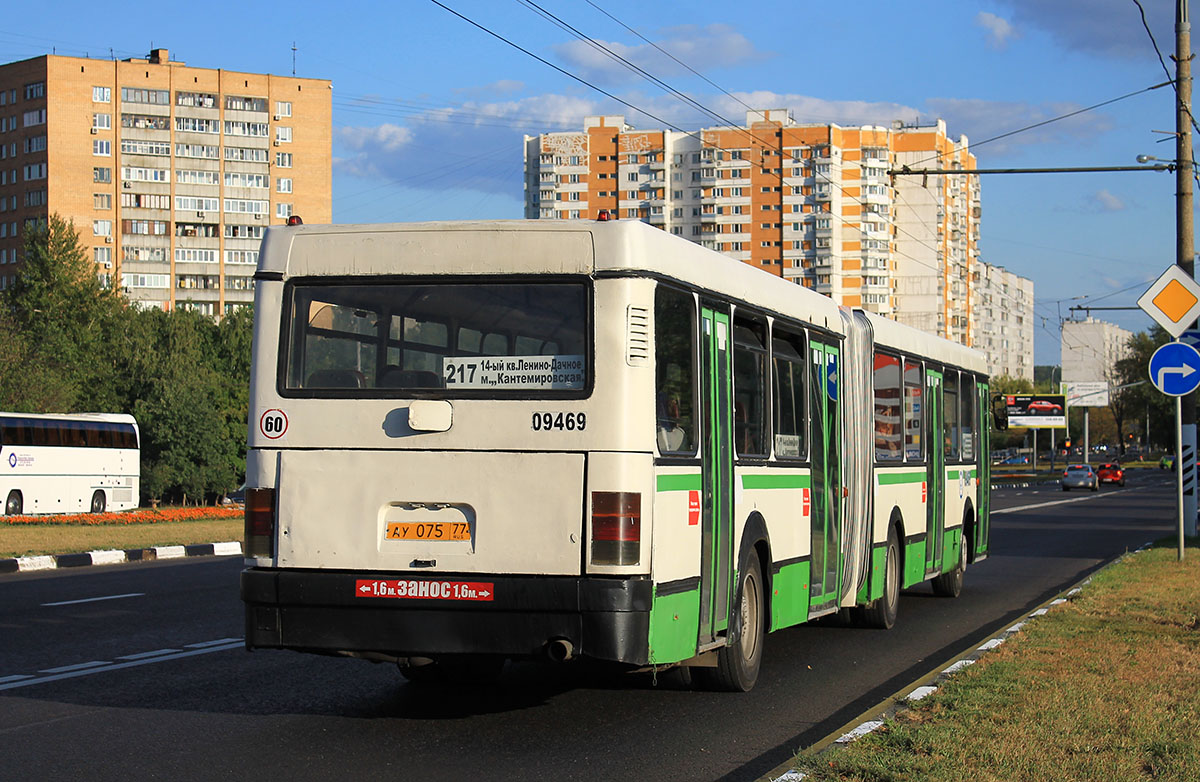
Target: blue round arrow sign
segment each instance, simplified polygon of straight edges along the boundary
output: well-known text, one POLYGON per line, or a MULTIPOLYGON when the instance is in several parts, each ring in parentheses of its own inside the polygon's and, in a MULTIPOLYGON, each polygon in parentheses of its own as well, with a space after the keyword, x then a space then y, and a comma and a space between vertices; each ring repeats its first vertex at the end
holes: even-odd
POLYGON ((1190 345, 1180 342, 1171 342, 1163 345, 1156 350, 1149 363, 1149 373, 1151 381, 1160 391, 1171 396, 1184 396, 1200 387, 1200 352, 1190 345))

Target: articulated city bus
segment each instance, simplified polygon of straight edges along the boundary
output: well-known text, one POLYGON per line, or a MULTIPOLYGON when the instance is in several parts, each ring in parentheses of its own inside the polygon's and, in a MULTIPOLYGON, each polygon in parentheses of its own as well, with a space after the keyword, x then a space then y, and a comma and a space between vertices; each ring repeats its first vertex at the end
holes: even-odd
POLYGON ((98 512, 137 508, 139 499, 140 458, 138 425, 132 415, 91 413, 73 414, 46 414, 0 413, 0 496, 5 497, 5 515, 98 512))
POLYGON ((247 648, 282 648, 395 662, 412 679, 442 671, 497 670, 505 658, 585 656, 655 671, 683 665, 706 687, 748 691, 757 679, 766 633, 840 611, 867 625, 891 627, 902 588, 928 580, 937 594, 958 595, 966 567, 988 552, 988 378, 980 353, 870 314, 839 308, 830 299, 638 222, 496 221, 487 222, 281 227, 267 230, 257 272, 246 509, 247 567, 242 576, 247 648))

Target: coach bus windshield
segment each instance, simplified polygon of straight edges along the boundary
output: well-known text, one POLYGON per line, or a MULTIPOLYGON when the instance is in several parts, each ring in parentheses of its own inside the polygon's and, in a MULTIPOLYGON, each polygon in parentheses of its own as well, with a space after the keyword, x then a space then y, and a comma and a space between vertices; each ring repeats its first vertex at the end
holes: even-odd
POLYGON ((511 283, 412 283, 367 281, 332 285, 300 282, 291 285, 286 367, 283 389, 298 395, 329 396, 385 396, 397 392, 443 392, 447 395, 515 395, 577 394, 588 389, 588 287, 582 282, 511 283))

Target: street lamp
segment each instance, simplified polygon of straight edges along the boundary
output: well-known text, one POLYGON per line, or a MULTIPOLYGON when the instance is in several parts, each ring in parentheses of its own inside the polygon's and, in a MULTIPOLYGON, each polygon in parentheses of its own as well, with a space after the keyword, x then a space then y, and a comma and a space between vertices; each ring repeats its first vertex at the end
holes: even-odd
POLYGON ((1169 171, 1175 171, 1178 164, 1178 160, 1171 160, 1163 159, 1150 155, 1140 154, 1136 156, 1136 162, 1140 164, 1145 164, 1154 161, 1167 164, 1166 168, 1169 171))

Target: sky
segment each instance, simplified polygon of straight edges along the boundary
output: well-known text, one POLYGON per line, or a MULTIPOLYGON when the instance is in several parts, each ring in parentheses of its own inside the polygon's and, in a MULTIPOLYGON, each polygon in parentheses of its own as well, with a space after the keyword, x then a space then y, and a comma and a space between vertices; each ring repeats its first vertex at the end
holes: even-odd
MULTIPOLYGON (((1139 154, 1174 159, 1175 95, 1167 80, 1174 75, 1174 0, 1100 0, 860 0, 851 6, 804 0, 745 0, 733 6, 672 0, 401 0, 391 3, 293 1, 264 12, 223 0, 176 11, 171 4, 126 0, 117 14, 96 14, 94 3, 50 1, 46 14, 19 14, 0 29, 0 63, 53 53, 74 56, 137 58, 160 46, 191 66, 329 79, 333 85, 333 218, 338 223, 523 217, 522 136, 581 128, 588 114, 622 114, 635 128, 692 130, 717 124, 671 92, 601 55, 579 37, 592 38, 721 117, 743 123, 746 103, 757 108, 790 108, 796 121, 848 125, 945 120, 950 137, 966 136, 980 168, 1133 166, 1139 154)), ((1127 307, 1175 260, 1175 177, 1164 172, 982 175, 981 259, 1035 281, 1035 363, 1058 364, 1061 320, 1085 315, 1072 306, 1127 307)), ((1092 316, 1140 332, 1153 324, 1141 311, 1093 311, 1092 316)))

